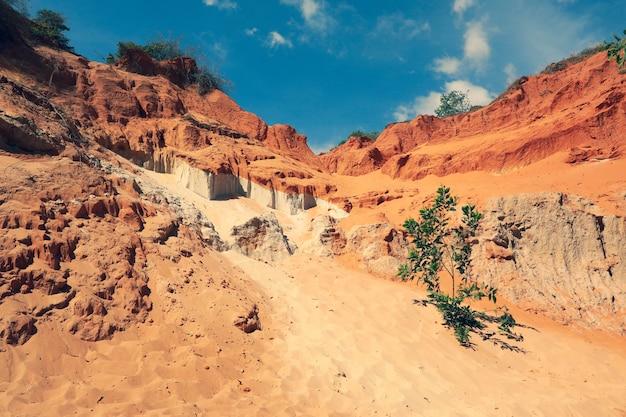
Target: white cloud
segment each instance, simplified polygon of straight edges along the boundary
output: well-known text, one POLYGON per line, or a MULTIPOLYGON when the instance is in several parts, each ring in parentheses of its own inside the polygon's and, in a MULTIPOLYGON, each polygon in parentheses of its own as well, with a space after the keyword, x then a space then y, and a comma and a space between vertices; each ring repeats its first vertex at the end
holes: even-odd
POLYGON ((445 83, 445 88, 446 92, 456 91, 460 91, 467 94, 470 102, 472 106, 477 105, 483 106, 489 104, 496 96, 488 91, 488 90, 481 86, 476 85, 466 80, 456 80, 445 83))
POLYGON ((204 4, 208 6, 215 6, 220 9, 234 9, 238 7, 237 3, 231 0, 203 0, 204 4))
POLYGON ((228 55, 228 51, 226 47, 222 44, 219 42, 214 42, 210 47, 210 51, 211 49, 212 56, 216 57, 218 61, 222 62, 226 60, 226 58, 228 55))
POLYGON ((434 60, 434 69, 436 72, 443 73, 448 75, 452 75, 458 72, 462 64, 462 61, 456 58, 450 57, 445 57, 443 58, 438 58, 434 60))
POLYGON ((517 69, 514 64, 510 63, 509 63, 504 67, 503 71, 506 75, 507 77, 506 84, 509 85, 515 81, 518 78, 517 73, 517 69))
POLYGON ((392 14, 378 17, 375 32, 380 35, 391 36, 408 40, 415 37, 421 33, 430 29, 430 26, 428 22, 419 22, 413 19, 407 18, 400 12, 392 14))
POLYGON ((453 6, 453 11, 458 14, 463 14, 466 9, 467 11, 467 9, 475 4, 475 0, 455 0, 453 6))
POLYGON ((318 3, 314 0, 303 0, 300 7, 304 18, 308 21, 314 18, 315 16, 319 11, 320 7, 318 3))
POLYGON ((248 36, 254 36, 258 32, 258 28, 254 27, 245 30, 245 34, 248 36))
POLYGON ((471 22, 467 24, 467 30, 464 36, 465 41, 464 48, 464 58, 472 63, 479 68, 483 65, 485 60, 489 57, 491 50, 488 42, 487 35, 482 22, 471 22))
POLYGON ((540 71, 548 64, 559 60, 581 50, 599 40, 607 34, 593 29, 592 15, 585 13, 568 13, 563 6, 556 3, 536 0, 531 2, 511 2, 504 8, 490 11, 490 19, 495 22, 500 29, 497 42, 503 45, 501 54, 506 57, 506 61, 514 62, 521 73, 532 73, 540 71))
POLYGON ((269 33, 267 41, 267 45, 271 48, 277 48, 283 46, 290 48, 294 47, 293 46, 292 42, 288 39, 287 39, 279 33, 275 31, 273 31, 269 33))
POLYGON ((327 8, 324 0, 280 0, 281 3, 298 8, 308 27, 321 32, 324 32, 331 28, 334 24, 334 20, 326 11, 327 8))
MULTIPOLYGON (((411 119, 421 114, 434 114, 435 109, 440 105, 441 92, 431 92, 426 96, 417 96, 412 103, 397 106, 393 114, 396 121, 405 121, 411 119)), ((487 105, 496 97, 482 86, 475 85, 468 81, 464 80, 456 80, 445 83, 445 92, 448 93, 452 91, 460 91, 468 95, 471 105, 487 105)))
POLYGON ((396 121, 404 121, 412 119, 420 114, 434 114, 434 110, 439 106, 441 93, 434 92, 430 92, 428 96, 422 96, 416 97, 412 103, 397 106, 393 114, 396 121))
POLYGON ((491 48, 488 41, 488 37, 483 22, 477 21, 467 23, 467 28, 464 34, 464 55, 462 59, 451 57, 436 58, 433 63, 433 67, 434 71, 445 74, 450 75, 458 74, 463 67, 468 67, 477 70, 482 70, 491 54, 491 48))

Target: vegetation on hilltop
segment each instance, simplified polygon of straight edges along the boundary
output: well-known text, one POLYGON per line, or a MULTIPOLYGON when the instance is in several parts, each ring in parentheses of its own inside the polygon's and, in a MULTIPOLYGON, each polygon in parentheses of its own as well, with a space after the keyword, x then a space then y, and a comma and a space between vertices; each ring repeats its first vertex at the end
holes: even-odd
MULTIPOLYGON (((191 47, 182 48, 180 37, 175 39, 159 35, 144 45, 141 45, 131 41, 120 41, 117 45, 117 51, 114 53, 109 53, 105 60, 109 64, 114 64, 118 62, 131 50, 138 50, 143 52, 152 58, 158 61, 162 61, 185 57, 190 58, 197 62, 201 61, 197 48, 191 47)), ((202 63, 196 68, 188 74, 186 74, 187 80, 186 84, 196 84, 199 95, 204 95, 214 90, 226 91, 230 87, 231 82, 220 76, 217 72, 210 69, 207 65, 202 63)))
MULTIPOLYGON (((564 70, 570 66, 581 62, 606 49, 605 43, 599 43, 573 54, 566 58, 554 63, 552 63, 542 70, 539 74, 554 74, 564 70)), ((507 95, 512 91, 519 89, 524 82, 528 80, 528 76, 522 76, 516 80, 499 95, 493 102, 497 102, 507 95)))
MULTIPOLYGON (((610 60, 614 60, 620 68, 624 68, 626 64, 626 37, 622 38, 614 34, 613 35, 615 42, 606 42, 606 41, 601 44, 602 48, 607 51, 607 58, 610 60)), ((622 32, 626 35, 626 29, 622 32)), ((623 69, 622 72, 626 70, 626 69, 623 69)))
POLYGON ((1 1, 5 3, 21 14, 25 17, 29 17, 29 11, 28 0, 0 0, 1 1))
POLYGON ((54 11, 48 9, 38 10, 35 17, 32 21, 31 29, 34 36, 43 43, 48 43, 58 48, 69 51, 73 51, 73 47, 69 46, 69 39, 62 33, 70 30, 70 28, 65 24, 66 18, 54 11))
POLYGON ((398 274, 403 280, 416 280, 426 286, 428 294, 426 303, 434 305, 444 318, 444 325, 453 329, 456 338, 461 345, 470 346, 470 331, 480 332, 485 339, 492 336, 483 332, 486 326, 485 321, 497 321, 499 331, 511 338, 521 340, 520 336, 515 335, 510 331, 516 324, 515 320, 505 307, 497 306, 494 310, 496 317, 489 316, 484 312, 475 311, 466 301, 473 300, 480 300, 486 297, 495 304, 497 289, 473 278, 470 273, 470 264, 471 246, 482 216, 473 205, 462 206, 462 216, 460 225, 455 225, 451 213, 456 211, 458 197, 450 195, 450 188, 443 186, 438 189, 432 205, 420 209, 420 221, 410 218, 404 222, 404 229, 412 239, 413 247, 408 258, 408 262, 400 267, 398 274), (442 286, 442 280, 448 281, 442 286))
POLYGON ((351 137, 365 137, 369 138, 373 140, 376 140, 380 134, 380 133, 381 132, 377 131, 366 132, 359 129, 355 130, 356 131, 351 132, 348 138, 351 137))
POLYGON ((440 118, 468 112, 471 108, 471 104, 468 97, 468 94, 455 90, 448 93, 442 93, 440 100, 440 105, 435 110, 435 115, 440 118))
POLYGON ((73 52, 73 48, 69 44, 69 39, 63 34, 71 29, 66 24, 66 18, 59 13, 49 9, 44 9, 37 11, 36 15, 33 19, 29 19, 28 0, 0 0, 0 2, 10 7, 22 16, 18 19, 12 19, 11 23, 18 29, 23 37, 28 41, 35 44, 43 44, 67 51, 73 52))
MULTIPOLYGON (((551 74, 563 70, 569 66, 583 61, 588 58, 602 51, 607 51, 607 59, 615 61, 620 68, 624 68, 626 64, 626 37, 622 38, 614 34, 613 35, 614 41, 609 42, 605 41, 594 45, 584 50, 556 63, 552 63, 541 72, 543 74, 551 74)), ((622 32, 626 35, 626 29, 622 32)))
MULTIPOLYGON (((216 89, 223 91, 227 90, 231 83, 219 75, 217 71, 211 70, 205 63, 198 64, 201 60, 196 48, 182 48, 180 39, 173 39, 159 36, 143 46, 132 42, 118 42, 118 49, 114 54, 110 52, 106 58, 106 63, 116 63, 130 50, 139 50, 144 52, 149 56, 159 61, 185 57, 192 59, 197 63, 192 71, 185 75, 185 84, 196 85, 199 94, 204 95, 216 89)), ((0 4, 4 4, 19 13, 19 19, 10 19, 11 24, 16 27, 25 41, 35 44, 43 44, 67 51, 74 52, 65 33, 71 29, 66 23, 66 18, 57 12, 47 9, 39 10, 33 19, 29 19, 28 0, 0 0, 0 4)))
POLYGON ((375 141, 377 139, 381 132, 380 131, 376 131, 366 132, 362 130, 358 129, 356 130, 351 132, 347 138, 339 142, 335 147, 335 148, 342 145, 346 143, 350 137, 365 137, 371 139, 375 141))
POLYGON ((197 58, 197 52, 196 48, 188 47, 183 48, 181 44, 181 38, 174 39, 170 37, 166 37, 161 34, 159 34, 144 45, 141 45, 131 41, 120 41, 117 45, 118 50, 114 53, 109 53, 106 59, 106 63, 111 64, 116 63, 127 54, 128 50, 140 50, 158 61, 162 61, 182 57, 197 58))
POLYGON ((604 49, 603 44, 599 43, 583 50, 577 53, 570 55, 570 57, 549 65, 540 73, 542 74, 553 74, 563 70, 572 65, 579 63, 603 50, 604 49))

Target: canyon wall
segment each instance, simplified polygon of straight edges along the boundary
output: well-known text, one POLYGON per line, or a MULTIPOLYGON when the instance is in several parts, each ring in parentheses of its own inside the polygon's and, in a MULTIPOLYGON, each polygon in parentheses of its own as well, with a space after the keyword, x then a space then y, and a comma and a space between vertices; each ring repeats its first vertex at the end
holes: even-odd
POLYGON ((321 164, 329 171, 344 175, 362 175, 379 170, 390 177, 417 180, 433 174, 442 177, 450 174, 470 172, 478 170, 497 173, 529 165, 559 152, 569 152, 571 163, 581 161, 581 154, 587 154, 586 158, 608 159, 618 157, 624 153, 622 133, 626 127, 626 78, 614 62, 607 60, 606 52, 601 52, 581 62, 567 67, 556 74, 543 74, 521 77, 497 99, 487 106, 469 112, 443 118, 427 115, 419 115, 411 121, 389 124, 374 142, 355 137, 318 158, 321 164))
POLYGON ((603 214, 600 209, 587 199, 560 193, 547 193, 513 195, 490 200, 481 226, 482 230, 478 245, 474 250, 473 270, 478 278, 497 285, 501 294, 510 301, 526 310, 543 314, 565 324, 573 324, 590 328, 602 328, 621 334, 626 334, 626 237, 626 221, 623 217, 603 214))
POLYGON ((229 173, 213 172, 192 166, 183 159, 169 153, 155 152, 148 161, 144 163, 144 167, 159 173, 165 173, 173 175, 182 186, 209 200, 215 200, 231 198, 238 196, 247 197, 269 208, 275 209, 293 215, 301 211, 320 205, 337 217, 345 217, 347 213, 333 204, 317 198, 313 193, 315 189, 311 188, 312 193, 288 193, 275 189, 270 178, 267 182, 267 188, 247 178, 229 173))

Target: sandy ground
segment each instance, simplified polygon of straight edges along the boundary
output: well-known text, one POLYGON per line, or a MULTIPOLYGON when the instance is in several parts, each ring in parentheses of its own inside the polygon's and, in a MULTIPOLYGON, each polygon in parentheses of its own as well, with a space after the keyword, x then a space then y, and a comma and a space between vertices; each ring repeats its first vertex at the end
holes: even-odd
MULTIPOLYGON (((508 351, 478 339, 474 350, 459 347, 448 330, 443 328, 434 309, 413 304, 412 299, 424 297, 415 288, 374 278, 314 257, 299 254, 277 268, 230 252, 225 257, 242 268, 269 298, 271 308, 260 313, 263 328, 230 346, 227 340, 195 340, 184 335, 171 323, 155 318, 156 324, 120 334, 112 340, 88 344, 61 335, 53 329, 41 331, 47 344, 30 343, 2 354, 4 370, 8 360, 17 372, 2 378, 0 404, 6 411, 3 415, 24 416, 49 415, 142 415, 285 416, 300 415, 323 416, 382 415, 393 416, 554 416, 622 416, 626 411, 623 376, 626 372, 626 352, 593 335, 568 332, 533 317, 518 316, 521 322, 533 326, 521 329, 525 341, 516 344, 523 352, 508 351), (211 368, 222 368, 216 376, 211 368)), ((203 301, 188 295, 182 302, 191 309, 203 308, 203 301)))
MULTIPOLYGON (((625 411, 624 384, 621 377, 626 369, 625 351, 596 346, 584 337, 542 323, 535 318, 523 317, 521 323, 532 323, 532 328, 523 328, 524 341, 516 344, 523 352, 504 350, 489 343, 477 341, 475 350, 459 348, 449 331, 438 325, 439 318, 433 309, 414 305, 412 300, 424 296, 409 286, 379 280, 306 255, 297 255, 278 269, 228 253, 229 258, 243 268, 273 299, 277 307, 273 322, 287 324, 282 330, 285 337, 274 341, 277 363, 284 362, 276 374, 281 384, 275 386, 272 397, 283 399, 305 415, 429 415, 437 416, 498 415, 504 416, 539 415, 619 415, 625 411)), ((272 412, 290 411, 277 406, 272 412)))
MULTIPOLYGON (((114 415, 233 416, 585 416, 626 416, 626 340, 597 333, 580 333, 556 325, 537 316, 515 312, 525 341, 512 343, 517 351, 503 349, 475 336, 474 350, 459 347, 450 331, 442 327, 436 310, 412 302, 425 296, 416 286, 378 279, 330 260, 299 253, 277 266, 258 262, 231 251, 204 259, 205 271, 197 271, 198 283, 209 274, 230 276, 245 291, 259 294, 262 330, 247 335, 232 327, 232 318, 239 312, 203 296, 203 292, 194 286, 177 292, 177 309, 170 306, 171 300, 154 284, 154 308, 149 322, 115 335, 111 341, 85 343, 57 328, 53 322, 44 322, 29 343, 0 352, 0 416, 110 416, 114 415), (230 313, 222 323, 215 322, 213 307, 230 313), (194 316, 194 333, 180 318, 194 316)), ((170 189, 195 202, 227 240, 229 228, 266 209, 247 199, 209 202, 175 184, 168 176, 151 174, 170 189)), ((286 231, 295 241, 305 233, 311 212, 296 218, 278 213, 286 231)))

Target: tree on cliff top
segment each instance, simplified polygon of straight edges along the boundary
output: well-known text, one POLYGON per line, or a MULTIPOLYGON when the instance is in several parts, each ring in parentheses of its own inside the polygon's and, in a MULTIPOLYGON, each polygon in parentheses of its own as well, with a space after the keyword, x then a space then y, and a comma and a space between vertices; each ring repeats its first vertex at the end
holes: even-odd
POLYGON ((440 118, 467 112, 472 108, 467 94, 457 90, 447 93, 443 93, 440 98, 440 105, 435 111, 435 115, 440 118))
POLYGON ((30 44, 45 44, 60 49, 73 52, 73 48, 69 44, 69 39, 63 34, 71 29, 66 24, 66 18, 59 13, 49 9, 43 9, 38 11, 32 21, 29 17, 29 9, 28 0, 0 0, 0 6, 11 8, 2 10, 2 22, 4 33, 0 35, 0 40, 11 39, 15 40, 14 35, 6 35, 12 30, 16 33, 20 33, 19 38, 30 44))
POLYGON ((69 44, 69 39, 62 33, 70 30, 71 29, 65 24, 66 18, 53 10, 45 9, 37 11, 35 18, 31 20, 33 24, 31 28, 32 32, 37 40, 50 43, 54 46, 64 50, 73 51, 73 49, 69 44))

